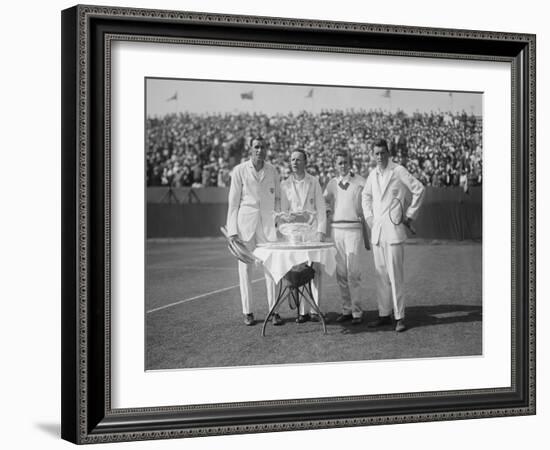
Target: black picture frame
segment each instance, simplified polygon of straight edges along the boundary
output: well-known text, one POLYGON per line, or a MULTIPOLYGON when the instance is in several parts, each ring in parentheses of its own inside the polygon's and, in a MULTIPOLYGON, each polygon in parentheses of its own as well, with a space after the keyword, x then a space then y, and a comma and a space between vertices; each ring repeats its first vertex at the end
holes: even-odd
POLYGON ((62 11, 62 437, 77 444, 337 427, 535 414, 535 35, 527 34, 430 28, 181 12, 79 5, 62 11), (110 375, 111 371, 110 346, 110 212, 110 47, 112 40, 141 40, 145 42, 172 43, 192 40, 200 44, 306 50, 507 62, 511 63, 512 207, 511 216, 512 292, 511 387, 460 391, 286 400, 229 404, 157 407, 118 410, 111 407, 110 375))

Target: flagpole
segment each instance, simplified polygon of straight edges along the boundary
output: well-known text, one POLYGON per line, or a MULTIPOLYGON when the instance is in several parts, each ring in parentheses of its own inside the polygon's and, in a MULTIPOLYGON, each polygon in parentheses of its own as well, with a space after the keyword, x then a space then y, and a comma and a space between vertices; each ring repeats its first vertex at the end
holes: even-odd
POLYGON ((304 109, 307 113, 308 109, 310 113, 313 114, 315 106, 314 99, 314 92, 313 88, 311 88, 305 97, 304 109), (308 106, 308 100, 310 100, 309 109, 308 106))
POLYGON ((170 102, 174 100, 176 101, 176 107, 175 105, 176 110, 176 114, 179 108, 179 100, 178 91, 176 91, 173 96, 169 97, 171 98, 166 99, 167 102, 170 102))
POLYGON ((388 89, 387 88, 381 96, 388 99, 389 110, 389 114, 391 114, 392 110, 392 100, 391 91, 388 89))

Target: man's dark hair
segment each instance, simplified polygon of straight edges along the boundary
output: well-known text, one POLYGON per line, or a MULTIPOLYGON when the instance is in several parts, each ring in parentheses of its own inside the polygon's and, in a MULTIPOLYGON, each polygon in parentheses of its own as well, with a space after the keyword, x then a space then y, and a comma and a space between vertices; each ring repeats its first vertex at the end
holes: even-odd
POLYGON ((246 141, 246 145, 247 149, 250 149, 254 140, 261 142, 265 147, 265 142, 264 138, 260 135, 251 135, 246 141))
POLYGON ((373 144, 373 148, 376 147, 386 148, 384 149, 387 151, 389 151, 387 141, 384 139, 376 139, 373 144))
POLYGON ((338 157, 342 157, 347 159, 348 163, 351 163, 351 156, 349 152, 342 150, 338 150, 334 155, 334 159, 335 161, 338 157))
POLYGON ((291 151, 291 154, 295 152, 301 153, 304 157, 304 161, 307 165, 307 155, 305 151, 303 149, 299 148, 291 151))

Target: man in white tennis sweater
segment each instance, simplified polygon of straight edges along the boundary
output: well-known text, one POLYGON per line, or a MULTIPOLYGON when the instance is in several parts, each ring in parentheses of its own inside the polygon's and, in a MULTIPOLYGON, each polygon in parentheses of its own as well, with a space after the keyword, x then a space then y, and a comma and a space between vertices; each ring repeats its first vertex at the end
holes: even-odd
POLYGON ((324 195, 332 214, 331 229, 331 235, 337 249, 336 264, 337 262, 336 276, 342 299, 342 313, 337 317, 336 322, 344 322, 349 320, 354 325, 361 323, 363 314, 361 306, 361 269, 366 259, 361 222, 361 194, 366 180, 350 171, 350 160, 347 152, 338 152, 335 157, 335 165, 340 175, 330 180, 326 187, 324 195))

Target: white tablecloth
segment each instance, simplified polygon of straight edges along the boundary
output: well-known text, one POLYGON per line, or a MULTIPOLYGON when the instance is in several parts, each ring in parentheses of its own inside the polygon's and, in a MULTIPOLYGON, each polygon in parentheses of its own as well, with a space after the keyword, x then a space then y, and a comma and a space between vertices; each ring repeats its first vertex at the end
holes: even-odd
POLYGON ((292 267, 304 263, 319 263, 322 267, 325 273, 331 276, 335 273, 336 267, 336 249, 333 245, 332 247, 305 249, 301 248, 293 249, 277 249, 265 247, 259 247, 254 250, 254 256, 261 260, 264 266, 270 273, 276 283, 280 281, 292 267))

